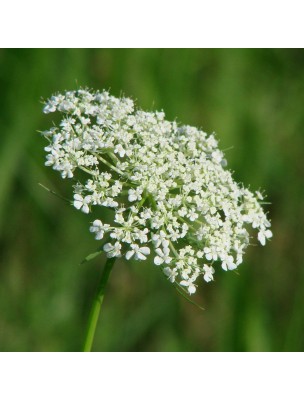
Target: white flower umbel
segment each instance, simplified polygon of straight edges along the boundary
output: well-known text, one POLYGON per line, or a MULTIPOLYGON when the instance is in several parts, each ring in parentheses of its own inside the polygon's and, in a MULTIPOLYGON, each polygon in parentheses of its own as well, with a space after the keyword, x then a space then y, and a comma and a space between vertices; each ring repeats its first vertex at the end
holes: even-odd
POLYGON ((272 235, 268 219, 261 206, 262 196, 260 192, 253 193, 234 181, 231 172, 225 168, 227 163, 215 137, 191 126, 180 126, 175 122, 166 121, 164 112, 145 112, 134 107, 134 102, 128 98, 115 98, 107 92, 79 90, 56 95, 45 103, 44 113, 60 113, 61 121, 43 134, 48 141, 46 165, 60 172, 62 178, 75 180, 73 206, 85 213, 92 213, 97 216, 90 229, 97 240, 106 238, 107 242, 103 247, 109 258, 123 256, 127 259, 146 260, 151 253, 155 264, 160 267, 171 282, 176 282, 187 289, 190 294, 195 293, 197 277, 201 276, 207 282, 211 282, 217 266, 227 271, 235 269, 241 263, 250 238, 248 230, 250 226, 258 231, 258 239, 263 246, 272 235), (113 210, 113 221, 106 225, 101 219, 104 207, 113 210))

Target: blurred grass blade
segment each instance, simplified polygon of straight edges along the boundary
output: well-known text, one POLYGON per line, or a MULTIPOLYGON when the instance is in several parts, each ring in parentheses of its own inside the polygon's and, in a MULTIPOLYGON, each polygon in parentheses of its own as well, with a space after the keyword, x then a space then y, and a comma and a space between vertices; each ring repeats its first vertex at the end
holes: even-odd
POLYGON ((205 311, 205 309, 197 303, 189 298, 184 291, 180 286, 181 285, 176 284, 175 287, 178 293, 183 297, 190 303, 193 305, 194 305, 200 309, 200 310, 205 311))
POLYGON ((49 192, 62 200, 63 200, 68 203, 71 204, 71 201, 58 194, 52 190, 43 185, 44 184, 38 183, 39 187, 40 186, 49 192))

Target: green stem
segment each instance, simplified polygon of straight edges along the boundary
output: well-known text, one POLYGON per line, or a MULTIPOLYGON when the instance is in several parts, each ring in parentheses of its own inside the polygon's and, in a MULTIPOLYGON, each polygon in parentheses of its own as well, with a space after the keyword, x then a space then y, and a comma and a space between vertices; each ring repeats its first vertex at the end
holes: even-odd
POLYGON ((83 349, 84 352, 90 352, 92 347, 93 342, 97 324, 100 312, 101 306, 103 302, 105 290, 109 277, 110 273, 115 262, 116 258, 108 258, 105 265, 101 278, 98 288, 90 313, 87 329, 86 336, 83 349))
POLYGON ((114 166, 109 162, 102 157, 103 156, 98 155, 97 158, 106 165, 110 168, 116 172, 120 175, 123 176, 124 174, 125 173, 114 166))

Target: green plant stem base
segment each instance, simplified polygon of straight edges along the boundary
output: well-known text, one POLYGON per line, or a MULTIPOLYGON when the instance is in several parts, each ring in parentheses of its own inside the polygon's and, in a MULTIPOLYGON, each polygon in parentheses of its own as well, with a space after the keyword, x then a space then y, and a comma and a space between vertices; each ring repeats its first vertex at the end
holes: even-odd
POLYGON ((89 352, 91 351, 95 333, 98 320, 100 312, 101 306, 103 302, 105 290, 111 271, 116 260, 115 256, 114 258, 108 258, 104 267, 104 268, 99 285, 90 313, 87 329, 83 350, 85 352, 89 352))

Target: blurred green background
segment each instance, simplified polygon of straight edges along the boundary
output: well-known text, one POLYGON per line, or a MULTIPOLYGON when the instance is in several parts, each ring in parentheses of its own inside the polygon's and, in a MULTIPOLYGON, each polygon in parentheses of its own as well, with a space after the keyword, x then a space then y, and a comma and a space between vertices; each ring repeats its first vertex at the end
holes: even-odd
POLYGON ((47 98, 56 91, 88 86, 97 89, 110 89, 113 95, 125 94, 136 99, 140 107, 147 109, 164 109, 168 119, 176 119, 182 123, 201 127, 207 132, 216 132, 222 149, 227 149, 228 166, 235 171, 235 178, 254 190, 265 189, 271 205, 267 206, 273 225, 274 238, 267 246, 250 247, 237 274, 217 271, 215 283, 201 284, 194 300, 206 308, 202 311, 185 300, 153 265, 120 261, 114 268, 107 291, 94 345, 96 351, 304 351, 304 270, 303 265, 304 233, 304 132, 304 50, 156 49, 11 49, 0 52, 0 351, 78 351, 82 345, 88 313, 104 260, 102 256, 85 265, 79 265, 81 260, 99 246, 88 230, 92 217, 79 212, 40 187, 39 182, 63 195, 69 195, 71 186, 54 171, 44 166, 44 141, 36 131, 50 127, 52 118, 42 114, 41 98, 47 98))

